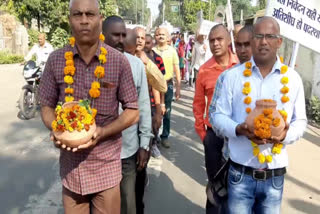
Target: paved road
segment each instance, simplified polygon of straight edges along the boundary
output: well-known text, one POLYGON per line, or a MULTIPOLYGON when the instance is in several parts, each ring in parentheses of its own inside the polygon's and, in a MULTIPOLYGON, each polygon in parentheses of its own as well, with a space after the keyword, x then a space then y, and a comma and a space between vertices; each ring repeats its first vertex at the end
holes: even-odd
MULTIPOLYGON (((0 137, 0 214, 36 214, 45 213, 52 214, 63 213, 60 194, 61 186, 58 174, 58 151, 54 149, 48 138, 48 131, 44 128, 38 114, 35 119, 25 121, 17 117, 19 111, 17 103, 24 80, 21 74, 22 67, 17 65, 4 66, 0 64, 0 72, 1 76, 0 83, 0 116, 1 120, 0 137)), ((204 193, 207 180, 204 166, 203 149, 198 138, 195 134, 193 127, 192 103, 193 95, 192 91, 182 90, 182 99, 174 103, 172 118, 172 134, 171 139, 172 145, 171 149, 162 149, 162 159, 151 159, 148 170, 150 182, 145 195, 146 206, 146 214, 200 214, 205 213, 204 207, 206 198, 204 193)), ((320 131, 310 126, 303 139, 289 148, 290 164, 286 178, 282 210, 286 214, 298 214, 302 213, 315 214, 320 213, 320 174, 318 170, 320 163, 320 131)))

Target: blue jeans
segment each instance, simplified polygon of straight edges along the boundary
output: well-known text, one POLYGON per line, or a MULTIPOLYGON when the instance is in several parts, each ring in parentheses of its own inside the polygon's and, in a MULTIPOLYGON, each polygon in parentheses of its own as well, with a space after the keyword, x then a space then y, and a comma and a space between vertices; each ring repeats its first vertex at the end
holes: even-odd
POLYGON ((161 135, 161 139, 166 139, 169 137, 170 133, 170 121, 172 105, 173 91, 173 82, 171 81, 167 83, 168 89, 165 95, 165 104, 166 112, 163 117, 163 130, 161 135))
POLYGON ((279 214, 280 212, 284 181, 284 176, 275 176, 264 181, 255 179, 250 175, 244 174, 244 170, 240 171, 236 170, 233 166, 230 165, 228 179, 228 212, 231 214, 249 214, 253 213, 258 214, 279 214))

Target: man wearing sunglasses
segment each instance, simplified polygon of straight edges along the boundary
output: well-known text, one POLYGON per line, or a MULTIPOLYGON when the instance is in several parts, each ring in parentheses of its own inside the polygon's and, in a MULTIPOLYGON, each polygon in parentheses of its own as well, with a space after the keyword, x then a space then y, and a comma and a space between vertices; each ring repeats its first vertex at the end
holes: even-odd
POLYGON ((305 102, 303 85, 299 74, 291 68, 288 68, 282 64, 277 54, 282 42, 280 35, 280 27, 276 20, 271 17, 263 17, 254 25, 253 36, 251 42, 252 54, 253 56, 248 63, 243 64, 230 70, 225 76, 220 96, 217 101, 216 110, 213 115, 214 120, 212 122, 215 129, 220 133, 228 138, 228 144, 230 161, 230 165, 228 175, 228 213, 233 214, 265 213, 272 214, 276 214, 280 213, 284 181, 284 176, 288 162, 288 156, 286 150, 286 146, 295 142, 302 136, 306 126, 306 121, 305 102), (249 130, 245 121, 248 115, 247 108, 254 109, 256 101, 262 99, 271 99, 277 102, 277 109, 285 111, 287 115, 286 126, 280 135, 262 139, 249 130), (279 154, 272 153, 272 149, 275 143, 282 143, 279 154), (243 94, 244 85, 249 85, 250 89, 249 95, 243 94), (287 87, 285 95, 288 99, 283 99, 283 87, 287 87), (253 148, 258 148, 259 154, 254 155, 253 148), (250 96, 251 103, 244 100, 247 96, 250 96), (246 75, 245 69, 250 70, 249 75, 246 75), (258 158, 262 156, 269 159, 258 158))

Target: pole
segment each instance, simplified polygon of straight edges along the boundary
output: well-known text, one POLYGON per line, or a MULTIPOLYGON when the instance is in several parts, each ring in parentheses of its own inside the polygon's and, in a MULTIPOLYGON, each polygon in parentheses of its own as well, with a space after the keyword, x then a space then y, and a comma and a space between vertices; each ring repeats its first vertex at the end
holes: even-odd
POLYGON ((135 16, 136 20, 136 24, 138 24, 137 19, 138 19, 137 16, 137 10, 138 12, 137 5, 137 0, 136 1, 136 18, 135 16))
POLYGON ((211 21, 211 0, 209 0, 209 21, 211 21))
POLYGON ((140 24, 144 25, 144 0, 142 0, 142 22, 141 20, 142 23, 140 24))
POLYGON ((165 3, 163 1, 163 19, 162 23, 164 23, 164 22, 165 18, 164 20, 165 12, 165 3))
POLYGON ((230 0, 228 0, 227 5, 228 3, 227 7, 228 5, 228 10, 230 18, 230 30, 231 28, 230 32, 232 45, 232 49, 233 53, 237 53, 236 52, 234 41, 233 32, 234 28, 233 21, 233 17, 232 13, 231 4, 230 0))
POLYGON ((295 67, 296 60, 300 44, 297 42, 296 41, 293 45, 293 50, 292 55, 290 61, 290 65, 288 66, 294 69, 295 67))

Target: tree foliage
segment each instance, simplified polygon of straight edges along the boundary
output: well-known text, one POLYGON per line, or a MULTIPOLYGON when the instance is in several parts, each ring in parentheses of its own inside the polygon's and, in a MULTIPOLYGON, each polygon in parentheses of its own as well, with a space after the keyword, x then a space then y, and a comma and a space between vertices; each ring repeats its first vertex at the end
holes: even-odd
POLYGON ((123 17, 124 19, 133 21, 131 22, 137 24, 147 25, 148 21, 150 17, 151 13, 149 8, 147 8, 147 0, 118 0, 117 3, 119 7, 119 15, 123 17))

